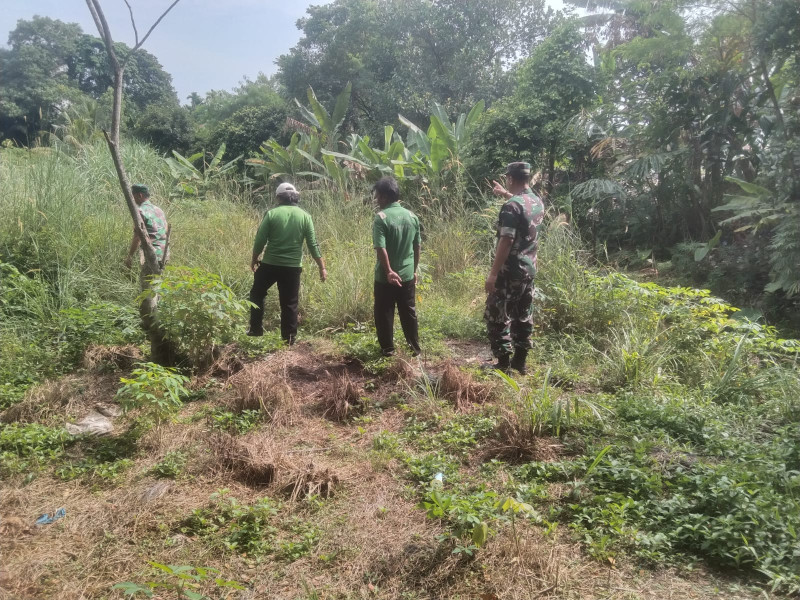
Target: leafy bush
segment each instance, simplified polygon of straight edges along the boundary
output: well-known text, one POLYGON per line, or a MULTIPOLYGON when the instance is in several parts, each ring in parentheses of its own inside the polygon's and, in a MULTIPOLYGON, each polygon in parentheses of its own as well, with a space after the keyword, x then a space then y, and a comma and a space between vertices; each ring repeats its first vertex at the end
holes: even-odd
POLYGON ((22 472, 32 469, 60 457, 66 448, 77 441, 63 429, 47 427, 39 424, 33 424, 23 425, 14 423, 6 425, 0 424, 0 475, 22 472))
POLYGON ((130 378, 120 378, 122 385, 116 395, 124 410, 141 409, 144 417, 153 420, 158 423, 178 412, 182 406, 181 398, 189 395, 189 391, 185 388, 185 384, 189 382, 188 378, 180 374, 174 369, 160 366, 154 363, 141 363, 141 367, 133 370, 130 378))
POLYGON ((158 319, 168 338, 190 357, 195 366, 202 366, 209 364, 218 345, 231 340, 243 323, 249 304, 240 300, 228 286, 224 284, 218 275, 187 267, 166 267, 162 277, 152 279, 151 289, 144 294, 159 296, 158 319))

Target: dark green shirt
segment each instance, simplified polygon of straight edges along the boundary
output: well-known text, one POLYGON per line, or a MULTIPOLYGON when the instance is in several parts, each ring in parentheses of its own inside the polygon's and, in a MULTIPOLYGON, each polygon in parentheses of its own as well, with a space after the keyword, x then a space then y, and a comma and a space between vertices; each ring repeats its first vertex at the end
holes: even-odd
MULTIPOLYGON (((411 281, 414 277, 414 248, 420 245, 420 224, 416 215, 396 202, 384 208, 376 214, 373 225, 373 245, 375 249, 386 248, 391 268, 398 274, 403 282, 411 281)), ((375 270, 375 282, 388 283, 387 274, 378 261, 375 270)))
POLYGON ((302 248, 304 239, 311 255, 315 258, 321 257, 320 249, 315 236, 315 232, 311 216, 302 209, 294 205, 281 205, 268 211, 259 227, 252 252, 257 255, 264 251, 261 263, 278 266, 297 267, 302 267, 302 248))

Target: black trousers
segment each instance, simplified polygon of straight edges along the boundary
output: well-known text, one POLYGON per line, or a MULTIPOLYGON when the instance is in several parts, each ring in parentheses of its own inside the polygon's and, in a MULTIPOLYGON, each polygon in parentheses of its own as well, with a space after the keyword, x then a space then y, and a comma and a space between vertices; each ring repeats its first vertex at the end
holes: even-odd
POLYGON ((404 282, 400 287, 386 283, 374 282, 374 317, 379 345, 384 354, 390 354, 394 352, 393 332, 395 308, 396 305, 405 338, 415 355, 421 352, 419 341, 417 316, 415 306, 415 281, 404 282))
POLYGON ((284 341, 291 342, 296 337, 298 320, 298 300, 302 268, 271 265, 262 263, 255 272, 253 285, 250 292, 249 299, 257 307, 251 307, 250 320, 250 331, 256 333, 263 332, 264 301, 268 290, 277 282, 281 315, 281 335, 284 341))

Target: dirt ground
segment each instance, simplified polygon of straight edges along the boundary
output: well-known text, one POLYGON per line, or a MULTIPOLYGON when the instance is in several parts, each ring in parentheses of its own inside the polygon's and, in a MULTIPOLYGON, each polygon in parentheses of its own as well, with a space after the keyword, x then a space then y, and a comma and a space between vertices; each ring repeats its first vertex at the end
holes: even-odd
MULTIPOLYGON (((373 451, 376 435, 403 430, 404 414, 391 400, 404 395, 421 368, 440 375, 448 366, 445 360, 414 363, 374 377, 364 372, 360 364, 337 355, 323 344, 301 344, 248 364, 214 386, 207 380, 195 383, 211 390, 205 399, 186 404, 177 421, 151 430, 137 442, 132 466, 113 482, 82 478, 66 481, 46 469, 34 475, 19 474, 4 482, 0 494, 0 599, 41 599, 66 600, 120 598, 111 586, 124 581, 146 582, 154 577, 147 560, 165 564, 215 567, 223 577, 243 583, 244 590, 203 588, 209 598, 250 599, 455 599, 508 600, 543 598, 576 599, 679 599, 764 597, 734 585, 734 581, 701 569, 642 569, 625 560, 602 564, 585 555, 566 527, 548 537, 540 527, 520 525, 518 545, 508 527, 500 531, 473 558, 452 554, 451 547, 436 540, 444 529, 421 509, 413 485, 404 479, 402 465, 373 451), (219 490, 247 506, 266 496, 275 500, 280 522, 309 524, 319 533, 314 548, 295 560, 280 560, 273 556, 251 557, 180 531, 180 523, 196 509, 208 507, 219 490), (241 436, 222 434, 209 427, 208 411, 233 399, 239 388, 262 380, 266 390, 288 389, 270 409, 270 421, 241 436), (370 419, 331 419, 332 397, 347 397, 349 387, 371 398, 370 419), (190 458, 177 479, 157 479, 151 470, 168 452, 179 450, 190 458), (64 506, 67 516, 50 525, 34 526, 38 516, 64 506)), ((43 389, 17 418, 53 424, 79 418, 97 404, 110 403, 121 371, 103 374, 89 369, 43 389)), ((458 362, 473 367, 485 356, 486 348, 478 344, 450 343, 449 348, 458 362)), ((128 416, 115 419, 116 437, 125 430, 128 416)), ((175 592, 157 591, 156 598, 175 598, 175 592)))

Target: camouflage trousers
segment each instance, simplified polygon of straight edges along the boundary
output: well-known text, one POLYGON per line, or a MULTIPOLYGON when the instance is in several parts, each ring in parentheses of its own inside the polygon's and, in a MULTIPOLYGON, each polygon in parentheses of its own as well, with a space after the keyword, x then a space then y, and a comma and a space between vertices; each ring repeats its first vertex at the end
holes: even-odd
POLYGON ((515 348, 524 349, 530 348, 530 339, 533 328, 533 317, 532 308, 534 284, 532 279, 506 279, 499 276, 496 283, 495 291, 487 297, 484 318, 487 324, 487 331, 492 351, 495 357, 510 355, 515 348))

